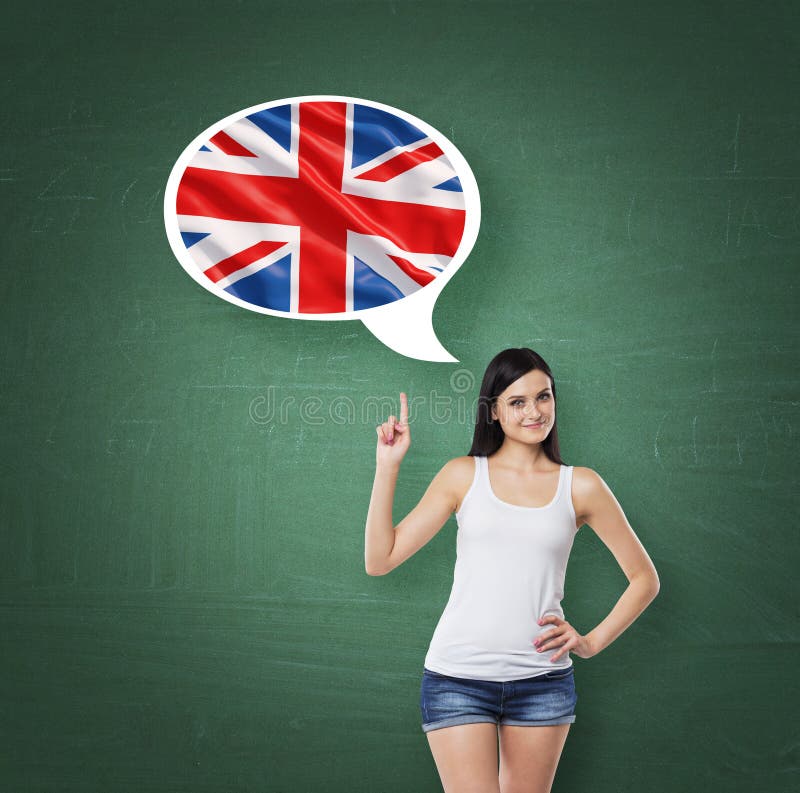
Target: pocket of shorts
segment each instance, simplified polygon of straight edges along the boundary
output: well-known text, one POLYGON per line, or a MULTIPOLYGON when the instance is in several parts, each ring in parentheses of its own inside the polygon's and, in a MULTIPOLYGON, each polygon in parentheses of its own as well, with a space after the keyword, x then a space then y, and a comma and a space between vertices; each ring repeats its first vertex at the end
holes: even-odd
POLYGON ((557 669, 549 671, 542 676, 544 679, 551 680, 558 680, 563 679, 567 677, 574 672, 574 667, 571 665, 570 667, 563 669, 557 669))

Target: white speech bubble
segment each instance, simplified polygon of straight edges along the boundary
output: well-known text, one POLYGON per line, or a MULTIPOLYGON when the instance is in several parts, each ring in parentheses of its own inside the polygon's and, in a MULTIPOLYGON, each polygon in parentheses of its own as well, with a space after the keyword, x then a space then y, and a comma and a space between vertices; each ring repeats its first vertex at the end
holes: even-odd
POLYGON ((457 362, 436 337, 432 324, 433 307, 442 289, 471 252, 480 227, 480 200, 476 180, 465 158, 451 141, 421 119, 385 104, 357 98, 321 95, 280 99, 247 108, 216 122, 193 140, 175 162, 166 186, 164 204, 165 229, 173 252, 187 273, 206 290, 233 304, 258 313, 304 320, 359 320, 388 347, 405 356, 427 361, 457 362), (342 186, 337 194, 321 176, 318 190, 307 174, 312 153, 314 169, 335 171, 339 149, 342 153, 342 186), (360 117, 359 159, 371 155, 370 145, 379 147, 374 158, 355 163, 354 114, 360 117), (304 159, 300 162, 300 108, 303 103, 332 103, 304 106, 303 115, 314 123, 304 126, 304 159), (439 228, 460 228, 463 212, 463 229, 455 251, 450 254, 457 233, 451 229, 446 244, 439 228), (424 233, 410 246, 405 238, 420 229, 424 233), (363 302, 387 299, 383 304, 355 308, 363 302), (397 220, 402 233, 385 230, 397 220), (326 310, 326 298, 342 310, 326 310), (324 263, 323 269, 311 269, 317 260, 324 263), (317 123, 314 139, 307 129, 317 123), (325 222, 305 223, 309 216, 325 222), (268 195, 258 185, 271 185, 268 195), (305 166, 305 181, 298 179, 305 166))

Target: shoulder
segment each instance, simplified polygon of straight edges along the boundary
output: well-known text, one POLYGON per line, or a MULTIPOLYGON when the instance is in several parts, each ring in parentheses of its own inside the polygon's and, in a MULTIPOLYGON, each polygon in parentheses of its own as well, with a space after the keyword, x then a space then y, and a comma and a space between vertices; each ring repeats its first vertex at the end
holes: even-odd
POLYGON ((472 456, 461 456, 449 460, 440 470, 437 477, 452 497, 454 512, 458 510, 463 499, 472 484, 475 474, 476 462, 472 456))
POLYGON ((597 504, 597 500, 610 491, 602 477, 593 469, 580 466, 573 466, 572 485, 572 491, 573 503, 577 516, 585 518, 592 510, 593 505, 597 504))
POLYGON ((603 481, 599 474, 591 468, 579 466, 573 466, 573 492, 586 492, 598 488, 603 481))
POLYGON ((476 463, 472 456, 461 456, 452 459, 445 463, 439 473, 446 480, 452 483, 457 484, 465 482, 471 483, 474 476, 476 463))

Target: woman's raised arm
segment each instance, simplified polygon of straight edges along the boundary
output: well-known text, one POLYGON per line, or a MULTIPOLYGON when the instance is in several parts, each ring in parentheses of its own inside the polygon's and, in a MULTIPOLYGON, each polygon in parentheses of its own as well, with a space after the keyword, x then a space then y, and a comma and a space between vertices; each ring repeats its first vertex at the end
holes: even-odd
POLYGON ((449 461, 436 475, 418 505, 394 528, 392 511, 395 488, 401 462, 410 445, 407 401, 405 393, 400 393, 401 409, 399 423, 394 415, 377 428, 376 471, 365 529, 365 567, 368 575, 385 575, 411 556, 431 539, 441 529, 456 506, 458 495, 459 469, 458 460, 449 461))

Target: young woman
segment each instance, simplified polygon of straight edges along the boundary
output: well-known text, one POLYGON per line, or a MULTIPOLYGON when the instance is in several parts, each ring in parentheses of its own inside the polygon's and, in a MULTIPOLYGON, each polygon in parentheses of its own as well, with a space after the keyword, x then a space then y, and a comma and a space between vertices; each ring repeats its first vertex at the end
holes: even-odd
POLYGON ((505 349, 491 361, 482 380, 473 443, 468 456, 453 458, 442 467, 415 508, 395 527, 392 518, 393 495, 400 465, 411 443, 406 395, 401 393, 400 419, 391 415, 378 429, 376 474, 366 523, 365 564, 369 575, 384 575, 400 565, 435 536, 453 512, 458 522, 457 553, 452 592, 433 635, 424 663, 420 695, 421 720, 445 793, 549 793, 577 702, 571 653, 588 659, 609 645, 637 618, 659 592, 659 580, 653 564, 606 483, 592 468, 566 466, 560 457, 556 423, 555 381, 545 361, 529 348, 505 349), (575 534, 584 523, 591 527, 613 554, 630 583, 606 618, 584 635, 566 620, 561 607, 566 567, 575 534))

